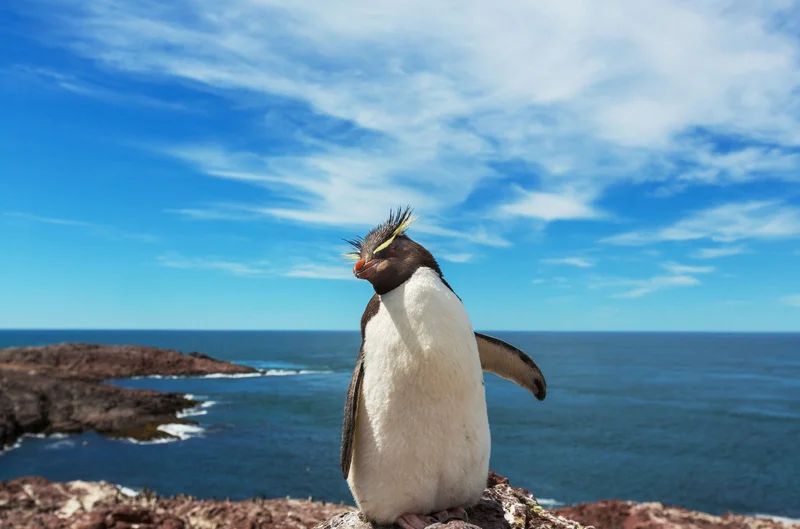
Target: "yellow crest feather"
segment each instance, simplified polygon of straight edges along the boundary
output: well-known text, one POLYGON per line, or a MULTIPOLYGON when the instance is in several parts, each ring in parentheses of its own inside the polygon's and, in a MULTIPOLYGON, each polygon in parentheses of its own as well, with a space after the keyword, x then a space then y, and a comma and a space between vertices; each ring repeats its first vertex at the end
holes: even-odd
POLYGON ((396 236, 401 234, 415 221, 417 217, 411 216, 407 216, 394 231, 391 236, 387 240, 374 249, 373 253, 377 253, 386 248, 392 243, 396 236))
POLYGON ((390 211, 389 220, 374 228, 364 237, 357 237, 352 240, 345 240, 357 251, 343 254, 341 255, 346 258, 356 260, 360 259, 365 244, 370 245, 377 241, 383 241, 371 252, 375 254, 387 248, 394 240, 398 236, 403 234, 416 219, 413 215, 410 207, 406 207, 405 210, 401 209, 390 211))

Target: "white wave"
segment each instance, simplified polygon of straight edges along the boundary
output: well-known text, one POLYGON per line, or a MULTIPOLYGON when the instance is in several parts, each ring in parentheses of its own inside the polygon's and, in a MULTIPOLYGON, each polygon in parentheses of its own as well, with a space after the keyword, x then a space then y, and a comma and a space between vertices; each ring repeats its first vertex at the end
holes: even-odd
POLYGON ((554 499, 546 498, 537 498, 538 504, 546 508, 552 508, 564 505, 564 503, 554 499))
POLYGON ((190 375, 186 376, 180 375, 154 375, 130 377, 131 380, 142 379, 189 379, 193 378, 210 379, 231 379, 254 378, 270 376, 291 376, 321 374, 330 374, 334 372, 330 370, 287 369, 260 369, 255 372, 243 373, 215 373, 203 375, 190 375))
POLYGON ((133 488, 127 487, 123 485, 115 484, 114 486, 118 489, 120 493, 128 497, 135 497, 139 495, 141 491, 141 489, 138 490, 133 488))
POLYGON ((0 456, 1 456, 11 451, 20 447, 22 443, 21 444, 21 439, 18 439, 14 444, 0 448, 0 456))
POLYGON ((277 369, 268 369, 262 372, 264 376, 292 376, 301 375, 324 374, 330 374, 334 371, 326 370, 307 370, 303 369, 299 370, 277 369))
POLYGON ((181 411, 177 412, 176 417, 181 418, 206 415, 208 412, 207 408, 209 408, 217 403, 216 401, 207 400, 203 401, 202 400, 209 398, 204 395, 184 394, 184 397, 190 400, 197 401, 202 401, 197 406, 181 411))
POLYGON ((264 376, 264 374, 260 371, 255 372, 245 373, 215 373, 201 376, 198 378, 212 379, 216 379, 229 378, 233 379, 244 378, 252 378, 264 376))
POLYGON ((124 438, 123 440, 132 444, 143 445, 153 445, 171 443, 180 441, 180 439, 170 437, 166 438, 158 438, 145 441, 132 438, 124 438))
POLYGON ((205 415, 209 412, 198 407, 194 407, 181 412, 177 412, 176 415, 178 418, 182 418, 200 416, 205 415))
POLYGON ((64 439, 70 436, 69 434, 61 433, 48 434, 40 433, 33 434, 29 433, 25 433, 22 437, 30 438, 45 439, 64 439))
POLYGON ((800 526, 800 519, 795 519, 786 517, 767 514, 757 513, 752 516, 756 518, 766 519, 770 519, 775 521, 780 522, 791 527, 794 526, 800 526))
POLYGON ((49 450, 56 450, 69 448, 73 448, 75 445, 75 440, 64 439, 66 440, 59 440, 53 443, 44 446, 44 449, 49 450))
POLYGON ((194 437, 200 436, 205 432, 204 428, 195 425, 177 424, 165 424, 157 427, 158 430, 169 434, 181 440, 185 440, 194 437))

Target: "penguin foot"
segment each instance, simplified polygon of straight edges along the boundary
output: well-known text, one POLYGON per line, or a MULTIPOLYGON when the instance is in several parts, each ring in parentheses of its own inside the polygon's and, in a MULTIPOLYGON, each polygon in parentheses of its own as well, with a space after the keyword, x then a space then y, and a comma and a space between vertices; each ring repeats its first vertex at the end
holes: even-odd
POLYGON ((424 529, 430 525, 438 522, 439 521, 431 516, 418 515, 409 513, 401 516, 395 522, 403 529, 424 529))
POLYGON ((402 529, 425 529, 430 526, 438 523, 445 524, 452 520, 460 520, 466 522, 468 521, 468 516, 465 509, 461 507, 453 507, 440 512, 429 515, 407 514, 400 516, 396 522, 402 529))

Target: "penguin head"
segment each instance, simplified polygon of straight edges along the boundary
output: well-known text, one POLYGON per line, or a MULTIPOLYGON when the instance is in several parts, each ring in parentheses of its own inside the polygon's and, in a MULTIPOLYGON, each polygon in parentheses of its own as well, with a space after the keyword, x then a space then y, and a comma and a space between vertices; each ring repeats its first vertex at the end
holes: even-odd
POLYGON ((388 220, 372 229, 363 237, 346 241, 353 246, 355 251, 345 256, 358 260, 352 269, 355 277, 369 281, 373 286, 376 293, 380 295, 387 293, 401 285, 411 277, 419 267, 428 267, 442 275, 439 265, 429 251, 406 235, 405 231, 414 220, 411 208, 403 210, 391 211, 388 220))

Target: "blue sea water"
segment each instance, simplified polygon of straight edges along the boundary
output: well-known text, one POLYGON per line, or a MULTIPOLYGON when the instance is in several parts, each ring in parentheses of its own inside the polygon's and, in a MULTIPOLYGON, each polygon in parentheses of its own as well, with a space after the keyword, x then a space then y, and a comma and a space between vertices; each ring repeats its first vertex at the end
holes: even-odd
MULTIPOLYGON (((540 403, 522 389, 491 374, 485 377, 492 437, 491 469, 509 477, 514 485, 526 487, 539 498, 566 504, 612 498, 663 502, 709 512, 765 513, 800 518, 800 334, 566 333, 522 333, 494 332, 532 355, 548 379, 548 398, 540 403)), ((58 439, 26 438, 19 447, 0 456, 0 481, 24 475, 42 475, 55 480, 101 479, 134 488, 148 488, 165 494, 186 493, 202 497, 310 497, 332 501, 352 501, 338 467, 341 418, 345 392, 361 339, 357 332, 35 331, 0 331, 0 347, 79 341, 113 344, 137 344, 204 352, 218 358, 259 367, 280 370, 301 369, 303 374, 242 378, 139 379, 113 381, 120 386, 186 392, 208 401, 195 417, 203 431, 181 442, 145 445, 106 440, 93 433, 58 439)))

